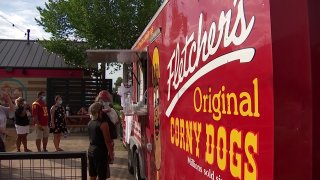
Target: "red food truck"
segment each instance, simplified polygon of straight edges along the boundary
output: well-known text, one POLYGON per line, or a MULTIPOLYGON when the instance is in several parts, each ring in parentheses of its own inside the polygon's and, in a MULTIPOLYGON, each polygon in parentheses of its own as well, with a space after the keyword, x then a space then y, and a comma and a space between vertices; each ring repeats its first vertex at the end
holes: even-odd
POLYGON ((289 1, 269 0, 214 0, 210 1, 196 0, 189 1, 177 0, 165 1, 139 38, 130 50, 87 50, 88 58, 93 62, 106 62, 114 60, 124 63, 124 81, 132 86, 132 91, 125 96, 124 105, 124 142, 128 150, 128 169, 133 171, 136 179, 210 179, 214 180, 231 179, 261 179, 266 180, 319 179, 319 142, 320 132, 315 130, 319 127, 319 110, 320 30, 320 2, 313 0, 293 0, 289 1))

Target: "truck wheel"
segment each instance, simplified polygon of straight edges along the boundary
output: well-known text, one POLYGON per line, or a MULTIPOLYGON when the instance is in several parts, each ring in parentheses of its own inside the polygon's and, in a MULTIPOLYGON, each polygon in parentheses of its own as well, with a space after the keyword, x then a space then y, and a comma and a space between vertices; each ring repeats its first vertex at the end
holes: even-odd
POLYGON ((133 163, 133 159, 131 158, 132 156, 131 155, 131 151, 129 147, 128 150, 128 170, 130 174, 134 174, 134 169, 132 165, 133 163))
POLYGON ((134 154, 134 158, 133 158, 134 160, 133 161, 134 175, 135 180, 141 180, 140 172, 139 159, 137 154, 134 154))

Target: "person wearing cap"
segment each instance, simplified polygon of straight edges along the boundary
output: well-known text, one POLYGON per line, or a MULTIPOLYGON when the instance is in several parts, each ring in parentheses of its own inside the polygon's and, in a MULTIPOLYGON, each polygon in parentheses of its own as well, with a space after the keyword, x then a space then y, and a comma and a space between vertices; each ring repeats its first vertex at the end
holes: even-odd
POLYGON ((96 100, 96 102, 104 103, 103 104, 104 107, 110 106, 112 107, 113 100, 112 99, 112 95, 106 90, 101 90, 95 100, 96 100))
POLYGON ((96 98, 95 102, 99 102, 103 105, 104 109, 103 110, 109 117, 112 122, 112 123, 116 125, 119 121, 119 117, 117 113, 113 108, 113 104, 112 95, 106 90, 101 90, 96 98))
POLYGON ((112 103, 112 98, 111 94, 107 91, 105 90, 101 90, 95 100, 95 102, 98 102, 102 104, 103 106, 103 111, 102 118, 106 120, 109 126, 110 137, 111 137, 113 143, 114 138, 115 139, 117 139, 117 125, 119 121, 119 117, 117 113, 113 108, 112 103))

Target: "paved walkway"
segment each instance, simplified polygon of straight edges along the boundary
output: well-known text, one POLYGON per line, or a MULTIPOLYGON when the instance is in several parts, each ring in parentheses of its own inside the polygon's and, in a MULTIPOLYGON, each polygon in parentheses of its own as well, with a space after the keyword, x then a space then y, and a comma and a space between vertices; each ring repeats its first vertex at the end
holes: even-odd
MULTIPOLYGON (((133 179, 133 176, 128 172, 127 165, 127 151, 123 146, 121 140, 115 140, 115 159, 114 164, 110 165, 111 171, 111 179, 118 180, 133 179)), ((66 151, 86 151, 88 147, 88 138, 86 132, 73 132, 66 138, 62 138, 60 147, 66 151)), ((13 129, 8 129, 9 135, 7 139, 6 146, 8 152, 16 152, 15 145, 15 137, 16 139, 15 129, 11 128, 13 129)), ((36 153, 37 150, 35 144, 35 134, 34 132, 28 135, 28 148, 36 153)), ((52 140, 53 139, 52 134, 50 134, 47 151, 51 152, 55 151, 55 149, 52 140)))

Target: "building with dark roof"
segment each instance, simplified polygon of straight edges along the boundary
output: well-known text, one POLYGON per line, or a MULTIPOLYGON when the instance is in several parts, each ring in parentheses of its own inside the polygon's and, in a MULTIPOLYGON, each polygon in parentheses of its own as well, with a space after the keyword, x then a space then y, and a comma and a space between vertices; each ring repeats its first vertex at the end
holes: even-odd
POLYGON ((63 57, 53 53, 48 52, 42 45, 35 41, 19 40, 0 40, 0 77, 36 77, 59 78, 79 78, 83 77, 84 70, 80 68, 76 68, 69 65, 65 63, 63 57))
POLYGON ((21 40, 12 40, 0 39, 0 96, 4 92, 9 93, 13 99, 21 96, 31 103, 36 97, 36 93, 39 91, 47 91, 47 82, 48 78, 61 78, 66 79, 83 78, 84 74, 84 69, 73 67, 65 63, 63 57, 53 53, 48 52, 41 44, 35 41, 21 40))

